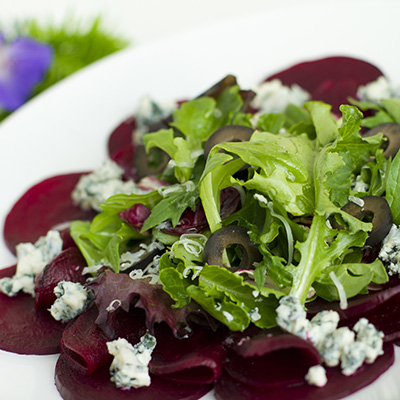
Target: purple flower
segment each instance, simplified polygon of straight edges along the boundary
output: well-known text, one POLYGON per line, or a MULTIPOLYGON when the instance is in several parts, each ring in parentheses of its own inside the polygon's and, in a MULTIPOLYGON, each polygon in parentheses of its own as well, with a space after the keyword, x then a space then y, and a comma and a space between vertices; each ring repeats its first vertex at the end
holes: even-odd
POLYGON ((0 34, 0 107, 7 111, 13 111, 26 102, 31 94, 35 86, 42 80, 52 61, 53 53, 51 47, 28 38, 20 37, 9 43, 6 42, 4 37, 0 34))

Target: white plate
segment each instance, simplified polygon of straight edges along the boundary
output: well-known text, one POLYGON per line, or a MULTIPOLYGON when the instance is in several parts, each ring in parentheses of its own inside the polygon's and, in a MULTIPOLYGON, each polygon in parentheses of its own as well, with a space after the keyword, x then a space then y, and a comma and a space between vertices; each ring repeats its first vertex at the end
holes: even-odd
MULTIPOLYGON (((0 225, 4 224, 4 219, 11 206, 28 187, 44 178, 61 173, 91 169, 99 166, 106 156, 106 139, 112 128, 133 112, 141 96, 148 94, 159 100, 186 98, 196 95, 228 73, 236 74, 242 87, 251 87, 269 74, 300 61, 331 55, 346 55, 363 58, 379 66, 393 82, 400 83, 398 44, 398 20, 400 5, 397 1, 363 1, 332 2, 311 6, 301 6, 266 14, 248 15, 184 34, 166 38, 152 44, 123 51, 88 68, 52 88, 23 107, 0 125, 0 225)), ((60 398, 53 384, 53 372, 56 356, 20 356, 0 351, 0 398, 10 400, 51 400, 60 398)), ((384 376, 371 386, 350 397, 349 400, 382 400, 397 399, 400 395, 400 383, 395 380, 400 371, 400 360, 384 376)), ((15 260, 0 241, 0 266, 10 266, 15 260)), ((214 399, 211 393, 206 399, 214 399)))

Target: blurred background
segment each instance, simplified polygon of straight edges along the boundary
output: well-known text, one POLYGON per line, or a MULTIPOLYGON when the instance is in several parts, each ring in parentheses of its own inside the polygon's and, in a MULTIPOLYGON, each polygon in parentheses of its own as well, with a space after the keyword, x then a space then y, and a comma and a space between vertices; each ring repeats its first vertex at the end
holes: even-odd
MULTIPOLYGON (((130 46, 138 47, 169 35, 182 34, 193 29, 248 14, 273 11, 280 8, 287 9, 296 4, 298 0, 204 0, 200 1, 184 0, 18 0, 7 1, 3 0, 0 17, 0 121, 5 118, 30 99, 76 71, 99 59, 130 46), (46 49, 35 46, 31 43, 16 43, 20 37, 27 37, 51 48, 51 55, 46 54, 46 49)), ((302 4, 317 3, 317 0, 304 0, 302 4)), ((282 21, 282 29, 285 29, 285 21, 282 21)))

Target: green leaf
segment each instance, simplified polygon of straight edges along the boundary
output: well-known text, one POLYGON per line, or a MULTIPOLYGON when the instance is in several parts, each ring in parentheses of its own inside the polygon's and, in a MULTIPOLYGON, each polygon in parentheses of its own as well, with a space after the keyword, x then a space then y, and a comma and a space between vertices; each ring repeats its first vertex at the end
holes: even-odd
POLYGON ((400 152, 398 152, 392 161, 389 168, 387 177, 386 190, 386 199, 391 209, 393 217, 393 222, 398 225, 400 224, 400 200, 399 196, 400 186, 400 152))
POLYGON ((392 98, 390 99, 382 99, 382 104, 388 113, 392 117, 394 122, 400 124, 400 99, 398 98, 392 98))
POLYGON ((190 303, 190 297, 186 291, 190 284, 190 280, 186 280, 174 267, 168 267, 160 270, 159 278, 163 286, 164 291, 168 293, 175 302, 172 308, 181 308, 185 306, 190 303))
POLYGON ((188 208, 194 209, 198 199, 199 194, 198 192, 198 188, 191 180, 183 184, 177 184, 166 188, 161 192, 164 198, 155 205, 150 215, 146 220, 142 228, 142 232, 146 232, 148 230, 165 221, 170 220, 173 226, 176 226, 183 212, 188 208))

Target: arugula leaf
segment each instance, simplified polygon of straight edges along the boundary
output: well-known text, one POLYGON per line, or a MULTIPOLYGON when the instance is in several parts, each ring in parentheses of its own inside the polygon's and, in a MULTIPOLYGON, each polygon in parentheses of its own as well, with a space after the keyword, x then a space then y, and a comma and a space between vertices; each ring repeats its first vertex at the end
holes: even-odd
POLYGON ((165 221, 170 220, 173 226, 177 224, 182 214, 188 207, 194 210, 199 195, 197 186, 191 181, 185 182, 187 183, 173 185, 162 190, 163 199, 158 202, 154 207, 150 215, 146 220, 142 228, 142 232, 146 232, 148 230, 165 221))

